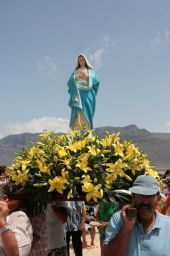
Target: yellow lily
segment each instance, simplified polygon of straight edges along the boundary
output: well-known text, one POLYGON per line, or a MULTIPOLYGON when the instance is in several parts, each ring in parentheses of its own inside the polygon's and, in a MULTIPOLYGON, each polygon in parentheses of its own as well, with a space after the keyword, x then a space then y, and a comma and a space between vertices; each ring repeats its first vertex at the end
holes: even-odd
POLYGON ((89 141, 89 138, 85 138, 85 139, 77 141, 72 144, 70 144, 66 147, 71 151, 76 151, 85 147, 89 141))
POLYGON ((22 170, 26 170, 27 168, 30 164, 30 160, 21 160, 20 163, 21 167, 22 165, 22 170))
POLYGON ((131 143, 127 142, 125 142, 126 147, 125 160, 129 160, 128 159, 136 157, 140 155, 140 153, 137 147, 135 147, 135 145, 131 143))
POLYGON ((24 169, 23 171, 19 170, 17 170, 16 174, 13 174, 11 178, 12 178, 13 182, 14 180, 16 184, 17 185, 21 184, 23 187, 28 180, 29 180, 28 171, 29 170, 24 169))
POLYGON ((42 162, 38 159, 36 159, 36 162, 38 166, 40 172, 49 174, 50 176, 50 171, 48 167, 47 165, 46 167, 46 164, 42 162))
POLYGON ((123 157, 124 157, 124 153, 123 152, 124 148, 122 144, 118 143, 114 145, 115 152, 115 156, 116 155, 123 157))
POLYGON ((125 174, 123 170, 124 167, 125 169, 126 165, 127 164, 122 163, 122 160, 120 159, 118 160, 113 164, 112 163, 108 163, 105 165, 110 167, 105 169, 107 170, 106 171, 110 173, 110 175, 107 175, 107 179, 109 177, 110 180, 111 178, 111 182, 116 181, 117 177, 118 176, 123 177, 125 174))
POLYGON ((135 175, 137 170, 138 172, 141 168, 139 164, 139 160, 136 158, 134 159, 128 163, 128 169, 130 169, 133 175, 135 175))
POLYGON ((95 185, 94 185, 91 183, 85 183, 82 187, 82 191, 86 193, 87 193, 86 198, 87 201, 90 201, 92 198, 96 203, 98 199, 102 199, 103 195, 103 189, 101 189, 102 185, 101 184, 95 185))
POLYGON ((54 153, 56 153, 57 154, 59 159, 62 158, 67 157, 68 154, 66 149, 65 148, 58 145, 54 148, 54 153))
POLYGON ((52 132, 45 132, 41 134, 40 133, 40 137, 43 139, 48 139, 50 137, 52 137, 50 136, 54 133, 52 132))
POLYGON ((66 178, 67 172, 66 173, 63 169, 62 171, 62 176, 58 176, 56 177, 52 180, 53 179, 49 179, 48 182, 49 183, 51 187, 49 188, 48 192, 53 192, 51 191, 56 190, 58 193, 63 194, 64 190, 65 189, 67 184, 68 184, 68 182, 66 178))
POLYGON ((122 159, 118 159, 115 163, 106 163, 106 166, 110 167, 106 169, 108 173, 109 172, 113 172, 118 171, 116 172, 121 172, 123 168, 124 168, 128 165, 127 164, 122 162, 122 159))
POLYGON ((72 192, 73 192, 71 188, 70 191, 68 193, 67 198, 68 200, 72 198, 73 198, 73 196, 72 192))
POLYGON ((71 159, 61 159, 61 163, 62 163, 66 166, 67 170, 71 170, 72 169, 71 164, 71 159))
POLYGON ((111 134, 107 133, 104 139, 101 140, 100 144, 104 147, 108 147, 112 145, 114 143, 118 142, 120 140, 119 133, 110 135, 111 134))
POLYGON ((76 165, 76 167, 78 167, 85 172, 89 171, 87 170, 91 170, 91 169, 88 165, 88 161, 90 154, 89 152, 87 153, 82 154, 80 157, 79 156, 77 160, 78 162, 76 165))
POLYGON ((81 182, 84 184, 86 183, 90 183, 91 181, 91 179, 89 175, 85 175, 87 176, 83 176, 83 178, 81 182))
POLYGON ((101 151, 98 149, 94 146, 88 146, 87 148, 89 149, 89 153, 93 156, 95 156, 101 151))

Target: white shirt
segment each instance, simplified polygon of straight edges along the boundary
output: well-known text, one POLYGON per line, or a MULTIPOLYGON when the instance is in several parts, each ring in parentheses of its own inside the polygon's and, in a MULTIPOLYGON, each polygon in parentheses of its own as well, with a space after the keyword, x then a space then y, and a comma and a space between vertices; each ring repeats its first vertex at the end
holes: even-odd
MULTIPOLYGON (((32 239, 32 235, 33 233, 31 223, 28 217, 24 212, 20 211, 16 211, 7 216, 7 222, 10 227, 11 231, 14 233, 17 240, 19 251, 19 256, 28 256, 30 252, 31 248, 32 239)), ((1 236, 0 238, 0 255, 3 255, 3 251, 2 247, 1 236)))
MULTIPOLYGON (((47 230, 48 236, 48 248, 49 250, 57 248, 61 248, 65 246, 66 246, 65 228, 65 224, 62 223, 56 216, 50 204, 49 204, 47 208, 46 215, 47 230)), ((63 201, 57 201, 56 203, 56 207, 66 207, 67 209, 67 203, 63 201)))

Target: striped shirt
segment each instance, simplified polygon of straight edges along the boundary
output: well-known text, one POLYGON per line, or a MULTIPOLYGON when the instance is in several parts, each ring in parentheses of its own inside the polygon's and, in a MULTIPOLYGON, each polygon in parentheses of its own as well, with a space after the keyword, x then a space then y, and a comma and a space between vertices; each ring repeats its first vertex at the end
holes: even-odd
POLYGON ((84 201, 70 201, 68 202, 69 214, 66 225, 66 229, 67 233, 68 231, 72 232, 70 231, 75 231, 79 230, 79 227, 81 223, 82 215, 82 209, 85 208, 85 204, 84 201))

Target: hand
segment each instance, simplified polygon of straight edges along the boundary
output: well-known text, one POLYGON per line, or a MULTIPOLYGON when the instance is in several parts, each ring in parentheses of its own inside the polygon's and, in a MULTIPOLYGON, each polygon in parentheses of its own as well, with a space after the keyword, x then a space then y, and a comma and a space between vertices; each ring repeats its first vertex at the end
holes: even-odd
POLYGON ((75 76, 75 79, 78 80, 83 79, 87 79, 88 78, 88 74, 85 72, 80 72, 79 74, 75 76))
POLYGON ((86 79, 88 78, 88 74, 85 72, 81 72, 80 75, 81 73, 81 78, 86 79))
POLYGON ((99 229, 102 228, 103 228, 107 227, 108 223, 109 222, 102 222, 101 220, 100 224, 99 229))
POLYGON ((76 78, 74 79, 78 80, 85 79, 82 71, 81 73, 80 73, 74 77, 76 78))
POLYGON ((8 215, 9 211, 8 205, 7 202, 3 201, 0 201, 0 227, 2 227, 6 225, 7 223, 6 216, 8 215))
POLYGON ((124 222, 124 225, 127 225, 125 226, 130 228, 133 227, 134 223, 135 225, 136 219, 137 218, 129 219, 126 213, 126 209, 130 207, 133 207, 133 205, 127 204, 128 205, 124 205, 122 208, 121 215, 124 222))

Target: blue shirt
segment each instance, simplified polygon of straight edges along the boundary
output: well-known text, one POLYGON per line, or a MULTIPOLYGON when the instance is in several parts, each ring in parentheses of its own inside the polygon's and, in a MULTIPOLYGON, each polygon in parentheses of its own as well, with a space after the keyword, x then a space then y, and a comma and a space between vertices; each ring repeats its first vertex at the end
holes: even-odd
MULTIPOLYGON (((129 239, 128 247, 127 251, 125 255, 128 256, 170 256, 170 217, 163 215, 156 211, 155 210, 156 218, 155 223, 152 229, 146 234, 144 233, 142 225, 140 223, 136 222, 133 227, 129 239)), ((106 245, 113 239, 114 239, 119 232, 121 228, 123 225, 123 221, 121 217, 120 211, 118 211, 111 217, 110 222, 107 228, 106 233, 106 237, 104 243, 106 245)), ((114 255, 109 255, 112 256, 114 255)))

